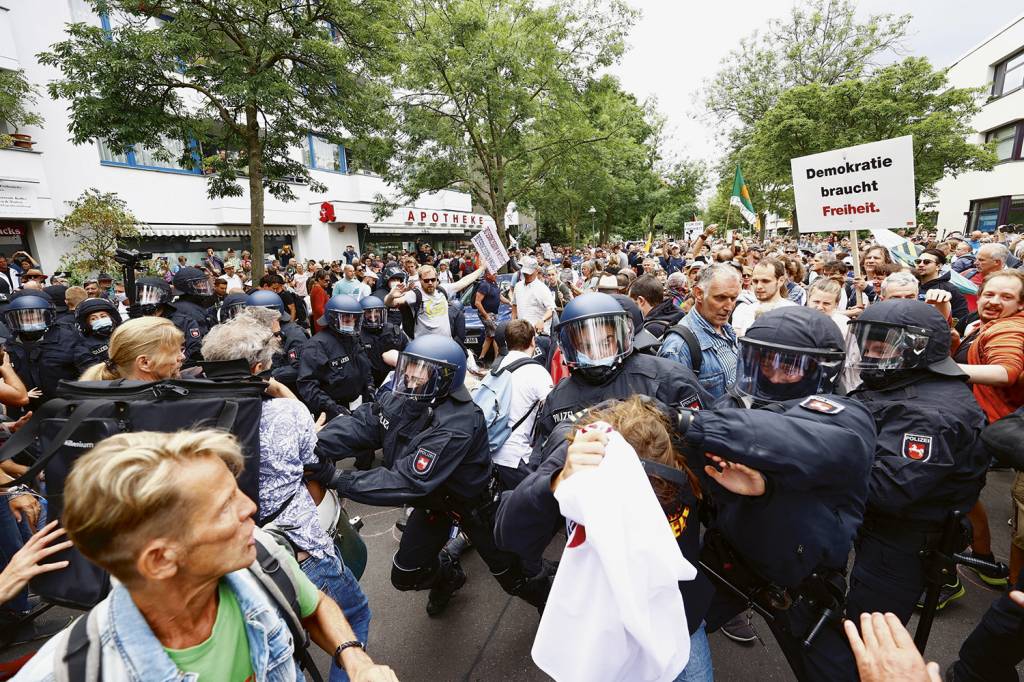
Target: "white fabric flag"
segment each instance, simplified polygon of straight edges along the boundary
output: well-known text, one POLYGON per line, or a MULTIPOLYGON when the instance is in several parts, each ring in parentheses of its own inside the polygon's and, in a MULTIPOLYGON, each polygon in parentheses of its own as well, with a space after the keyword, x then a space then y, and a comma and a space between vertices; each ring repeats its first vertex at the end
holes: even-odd
POLYGON ((568 540, 531 651, 536 665, 559 682, 597 682, 619 680, 652 682, 673 680, 688 662, 690 645, 686 616, 677 581, 694 579, 697 570, 684 558, 634 449, 616 431, 610 434, 605 456, 599 467, 576 474, 562 482, 555 493, 563 515, 571 522, 568 540))

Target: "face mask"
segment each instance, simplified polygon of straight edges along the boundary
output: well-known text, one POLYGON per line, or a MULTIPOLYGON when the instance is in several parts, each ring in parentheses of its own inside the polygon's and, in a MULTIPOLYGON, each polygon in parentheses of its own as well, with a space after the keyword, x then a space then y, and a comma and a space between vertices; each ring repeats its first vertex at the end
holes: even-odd
POLYGON ((611 356, 600 360, 594 360, 587 355, 577 350, 577 363, 581 366, 587 367, 604 366, 611 366, 615 361, 615 356, 611 356))
POLYGON ((342 324, 339 326, 339 330, 343 333, 354 333, 355 328, 354 325, 348 324, 350 325, 342 324))
POLYGON ((112 331, 113 325, 113 321, 109 318, 100 318, 93 321, 90 325, 93 332, 100 335, 107 335, 112 331))

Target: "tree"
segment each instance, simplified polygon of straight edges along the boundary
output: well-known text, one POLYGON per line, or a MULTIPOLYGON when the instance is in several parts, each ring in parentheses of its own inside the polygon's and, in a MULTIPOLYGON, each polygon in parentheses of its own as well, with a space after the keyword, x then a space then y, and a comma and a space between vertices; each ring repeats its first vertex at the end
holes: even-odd
POLYGON ((65 217, 54 221, 54 235, 71 240, 73 247, 61 257, 59 268, 72 273, 72 280, 79 282, 95 272, 115 272, 119 268, 113 257, 117 247, 139 237, 139 220, 129 211, 125 202, 114 193, 102 193, 94 187, 83 192, 78 199, 67 203, 69 211, 65 217))
MULTIPOLYGON (((532 0, 421 0, 409 17, 401 56, 402 70, 395 80, 399 91, 397 106, 402 133, 398 151, 385 177, 399 187, 405 198, 412 199, 424 193, 449 188, 464 189, 493 218, 503 239, 505 210, 511 202, 526 206, 525 197, 548 178, 553 167, 580 148, 606 138, 610 132, 595 135, 582 107, 581 96, 597 70, 614 62, 623 51, 623 42, 636 14, 621 1, 586 0, 576 6, 561 0, 536 6, 532 0)), ((379 213, 387 210, 390 203, 381 198, 379 213)))
MULTIPOLYGON (((15 71, 0 69, 0 121, 10 125, 16 133, 21 127, 29 125, 39 125, 43 124, 43 118, 31 109, 37 100, 37 93, 34 87, 26 78, 23 70, 15 71)), ((0 135, 0 148, 9 146, 11 141, 9 135, 0 135)))
POLYGON ((992 169, 997 157, 989 147, 976 145, 967 141, 975 132, 970 123, 977 111, 980 89, 950 88, 944 71, 934 71, 926 59, 909 58, 899 63, 880 70, 868 79, 846 81, 830 86, 812 84, 788 90, 755 126, 750 145, 742 151, 747 160, 743 170, 755 169, 765 183, 787 190, 779 204, 793 208, 790 158, 906 135, 913 135, 916 200, 934 195, 935 184, 946 175, 954 176, 967 171, 992 169))
POLYGON ((290 152, 306 144, 307 134, 314 133, 332 143, 354 145, 368 165, 376 162, 388 152, 387 133, 391 122, 386 109, 391 91, 379 77, 386 72, 394 36, 394 0, 162 0, 89 0, 96 13, 109 17, 110 30, 77 22, 66 27, 69 37, 39 56, 42 63, 60 68, 64 77, 48 85, 50 95, 71 100, 71 135, 76 145, 101 137, 112 150, 123 151, 139 144, 165 159, 173 157, 184 167, 192 167, 199 154, 208 177, 208 196, 242 196, 244 180, 249 192, 254 279, 263 274, 264 190, 283 201, 296 199, 290 183, 305 182, 315 191, 326 190, 290 152))

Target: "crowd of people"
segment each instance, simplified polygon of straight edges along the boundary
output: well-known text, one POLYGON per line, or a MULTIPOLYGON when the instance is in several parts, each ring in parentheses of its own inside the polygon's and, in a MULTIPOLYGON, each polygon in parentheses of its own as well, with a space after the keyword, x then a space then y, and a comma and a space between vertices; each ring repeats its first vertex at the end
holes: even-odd
POLYGON ((949 558, 956 552, 986 584, 1004 592, 965 643, 946 680, 1016 680, 1015 664, 1024 657, 1024 596, 1008 589, 1024 583, 1024 472, 1014 480, 1012 547, 993 547, 988 516, 979 498, 996 452, 983 438, 990 425, 1024 417, 1024 237, 1011 228, 953 238, 915 232, 912 262, 870 238, 854 244, 843 235, 804 235, 756 240, 709 227, 695 238, 580 247, 511 248, 508 281, 480 264, 471 248, 437 252, 428 244, 397 252, 359 254, 351 245, 335 261, 302 260, 285 245, 253 282, 250 253, 209 249, 197 262, 156 258, 154 271, 120 279, 105 273, 72 287, 62 272, 47 276, 27 253, 0 256, 0 395, 8 437, 66 398, 64 382, 263 382, 256 491, 248 495, 238 484, 246 448, 230 433, 200 428, 168 434, 120 430, 76 458, 55 513, 31 459, 0 457, 0 646, 48 639, 15 679, 77 679, 76 661, 109 679, 135 679, 133 669, 228 680, 297 679, 308 639, 332 655, 331 680, 391 680, 395 672, 365 653, 374 608, 318 510, 342 500, 404 508, 390 578, 396 590, 427 590, 427 614, 442 614, 467 580, 459 556, 472 546, 503 590, 544 612, 560 564, 541 555, 561 528, 577 541, 556 494, 566 481, 600 465, 612 430, 635 448, 684 558, 699 569, 695 579, 679 582, 691 647, 687 663, 657 679, 713 680, 707 633, 719 630, 740 644, 757 640, 751 615, 761 613, 799 680, 936 680, 904 628, 917 608, 932 615, 966 593, 949 558), (79 622, 43 617, 29 581, 68 569, 68 560, 46 561, 71 547, 115 579, 108 595, 79 622), (483 331, 480 346, 467 342, 466 305, 476 311, 483 331))

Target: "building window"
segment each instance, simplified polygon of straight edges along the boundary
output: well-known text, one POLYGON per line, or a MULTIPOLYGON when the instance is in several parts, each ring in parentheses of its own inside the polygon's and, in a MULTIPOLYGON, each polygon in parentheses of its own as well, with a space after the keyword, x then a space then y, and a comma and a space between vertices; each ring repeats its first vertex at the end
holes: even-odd
POLYGON ((303 150, 303 161, 308 168, 343 173, 348 173, 348 168, 346 152, 344 147, 330 142, 314 135, 309 135, 307 145, 303 150))
POLYGON ((197 174, 201 172, 194 153, 192 154, 193 165, 187 168, 182 168, 179 163, 185 151, 186 146, 184 142, 167 137, 161 137, 161 145, 168 156, 167 160, 157 158, 157 151, 138 144, 126 152, 118 152, 110 147, 102 138, 98 143, 102 165, 115 165, 188 174, 197 174))
POLYGON ((1024 195, 1016 195, 1010 197, 1009 207, 1005 223, 1008 225, 1024 225, 1024 195))
POLYGON ((999 63, 995 67, 992 95, 998 97, 1008 94, 1024 87, 1024 49, 1022 51, 999 63))
POLYGON ((986 133, 986 142, 995 142, 995 151, 999 161, 1007 161, 1020 159, 1020 147, 1019 140, 1021 136, 1021 125, 1016 122, 986 133))
POLYGON ((971 203, 969 222, 969 231, 978 230, 985 232, 993 232, 998 224, 998 219, 1002 200, 1001 196, 996 198, 973 201, 971 203))

